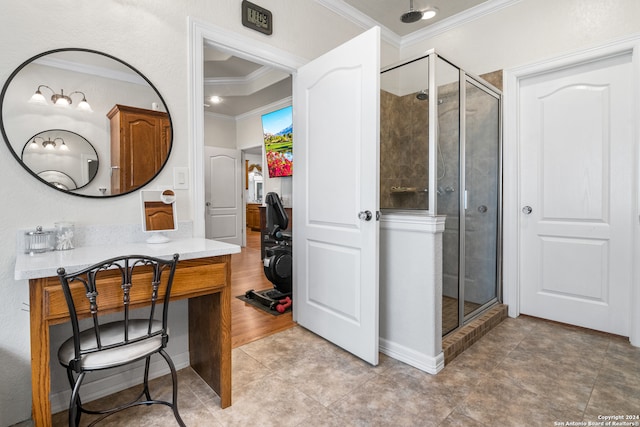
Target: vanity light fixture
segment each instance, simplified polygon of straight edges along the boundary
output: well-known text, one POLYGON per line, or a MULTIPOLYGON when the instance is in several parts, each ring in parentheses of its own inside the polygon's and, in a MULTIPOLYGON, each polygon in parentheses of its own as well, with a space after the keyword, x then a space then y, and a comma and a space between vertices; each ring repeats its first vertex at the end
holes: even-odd
POLYGON ((77 109, 84 111, 91 112, 93 111, 87 101, 84 93, 80 91, 74 91, 67 95, 65 95, 62 89, 59 94, 57 93, 47 85, 39 85, 36 91, 30 99, 29 102, 39 104, 46 105, 47 103, 45 96, 41 93, 41 88, 46 88, 52 92, 51 101, 54 105, 62 107, 69 107, 73 102, 71 96, 75 94, 79 94, 83 96, 77 107, 77 109))
POLYGON ((38 149, 39 147, 37 140, 41 140, 42 147, 48 150, 52 150, 56 148, 57 144, 56 141, 61 141, 59 149, 65 151, 69 151, 69 149, 62 138, 58 137, 52 140, 51 140, 50 136, 47 140, 41 137, 35 137, 32 141, 29 146, 32 149, 38 149))

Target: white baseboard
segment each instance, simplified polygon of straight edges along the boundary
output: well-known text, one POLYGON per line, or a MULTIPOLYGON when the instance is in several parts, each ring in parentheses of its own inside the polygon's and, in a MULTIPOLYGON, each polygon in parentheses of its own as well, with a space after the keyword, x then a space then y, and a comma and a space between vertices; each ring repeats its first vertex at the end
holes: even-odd
POLYGON ((429 356, 393 342, 380 338, 379 341, 379 351, 392 358, 400 361, 430 374, 436 374, 444 368, 444 353, 442 352, 435 356, 429 356))
MULTIPOLYGON (((113 375, 90 382, 84 382, 81 390, 81 394, 83 402, 89 402, 117 392, 142 383, 142 372, 139 368, 134 376, 133 374, 137 369, 133 368, 113 375)), ((50 398, 51 404, 51 412, 54 414, 68 409, 71 393, 71 389, 60 392, 51 394, 50 398)), ((150 379, 156 378, 170 373, 169 367, 164 359, 160 356, 154 356, 151 363, 149 375, 150 379)), ((186 352, 170 356, 174 363, 176 370, 182 369, 189 366, 189 353, 186 352)), ((91 379, 90 374, 88 374, 87 379, 91 379)))

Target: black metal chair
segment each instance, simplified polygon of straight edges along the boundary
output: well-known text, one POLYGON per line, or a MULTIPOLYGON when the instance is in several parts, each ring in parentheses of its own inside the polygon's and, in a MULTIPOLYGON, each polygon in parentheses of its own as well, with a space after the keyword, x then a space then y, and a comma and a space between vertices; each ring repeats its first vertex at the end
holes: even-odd
POLYGON ((77 272, 67 274, 64 268, 59 268, 58 273, 69 310, 73 336, 61 345, 58 352, 59 363, 66 368, 72 391, 69 407, 69 426, 78 426, 82 413, 103 415, 92 422, 91 426, 114 413, 136 405, 162 404, 171 407, 179 426, 185 426, 178 412, 177 395, 177 377, 174 364, 165 350, 168 340, 167 318, 171 288, 179 255, 175 254, 170 261, 142 255, 130 255, 109 259, 77 272), (143 389, 134 401, 113 408, 102 410, 91 410, 81 406, 80 388, 87 372, 97 371, 125 365, 145 359, 143 389), (173 385, 172 402, 151 399, 148 381, 151 354, 159 353, 170 367, 173 385), (148 311, 144 318, 130 318, 130 307, 134 308, 144 306, 148 311), (118 321, 111 316, 107 322, 101 315, 104 311, 113 312, 114 301, 123 308, 117 311, 118 321), (80 331, 79 317, 91 318, 91 327, 80 331), (156 313, 156 304, 163 304, 162 308, 156 313), (111 285, 108 293, 104 288, 107 283, 111 285), (101 312, 101 302, 105 310, 101 312), (113 288, 118 290, 114 296, 113 288), (120 287, 113 286, 115 281, 120 287))

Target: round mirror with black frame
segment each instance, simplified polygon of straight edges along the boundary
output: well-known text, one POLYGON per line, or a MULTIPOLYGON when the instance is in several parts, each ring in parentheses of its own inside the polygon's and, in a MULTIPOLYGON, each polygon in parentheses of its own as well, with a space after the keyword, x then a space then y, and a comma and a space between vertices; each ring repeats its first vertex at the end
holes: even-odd
POLYGON ((69 191, 78 190, 89 184, 97 175, 99 164, 98 155, 92 144, 84 137, 76 133, 60 129, 51 129, 39 133, 30 138, 23 147, 21 158, 23 165, 43 179, 57 187, 69 191))
POLYGON ((154 179, 167 162, 172 147, 173 133, 171 118, 164 100, 153 84, 136 69, 119 59, 101 52, 77 48, 67 48, 45 52, 28 59, 13 72, 3 87, 0 96, 0 130, 9 149, 18 162, 36 179, 57 190, 84 197, 112 197, 126 194, 141 188, 154 179), (91 154, 84 154, 80 175, 88 179, 76 179, 77 174, 66 169, 63 165, 70 157, 48 155, 39 157, 32 151, 49 152, 71 149, 65 137, 80 136, 93 150, 98 168, 88 164, 91 154), (56 180, 65 176, 70 177, 76 187, 65 178, 63 183, 56 180))

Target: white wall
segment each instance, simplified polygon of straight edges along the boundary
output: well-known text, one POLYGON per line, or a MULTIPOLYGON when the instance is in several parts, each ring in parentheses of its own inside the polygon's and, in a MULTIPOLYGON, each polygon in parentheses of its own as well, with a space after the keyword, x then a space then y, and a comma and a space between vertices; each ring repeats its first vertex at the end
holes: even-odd
MULTIPOLYGON (((260 5, 272 11, 276 18, 273 36, 266 36, 243 27, 240 20, 240 2, 236 0, 192 0, 188 2, 160 0, 108 0, 100 3, 39 0, 24 2, 0 0, 0 41, 2 53, 0 64, 0 82, 5 82, 14 69, 27 59, 44 51, 66 47, 78 47, 98 50, 120 58, 145 74, 155 85, 165 100, 172 116, 174 129, 174 146, 166 168, 150 185, 172 185, 172 167, 191 166, 189 132, 188 91, 188 15, 281 48, 301 57, 313 58, 361 32, 358 28, 310 0, 261 0, 260 5), (51 22, 65 22, 58 31, 51 22), (33 28, 48 28, 44 32, 33 28)), ((29 338, 28 282, 13 280, 16 230, 38 226, 51 226, 55 220, 68 220, 80 224, 139 223, 139 197, 137 193, 110 199, 89 199, 66 195, 43 185, 31 177, 15 160, 3 143, 0 147, 0 197, 2 204, 0 229, 0 312, 0 426, 6 426, 30 418, 31 382, 29 338)), ((193 195, 189 189, 178 192, 179 219, 192 219, 191 207, 193 195)), ((184 317, 184 311, 172 317, 184 317)))
POLYGON ((223 148, 236 148, 236 122, 234 118, 226 116, 205 113, 204 118, 204 144, 207 146, 211 146, 223 148))

